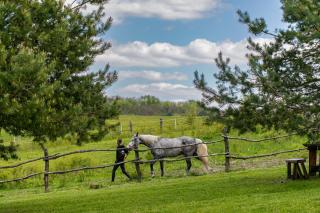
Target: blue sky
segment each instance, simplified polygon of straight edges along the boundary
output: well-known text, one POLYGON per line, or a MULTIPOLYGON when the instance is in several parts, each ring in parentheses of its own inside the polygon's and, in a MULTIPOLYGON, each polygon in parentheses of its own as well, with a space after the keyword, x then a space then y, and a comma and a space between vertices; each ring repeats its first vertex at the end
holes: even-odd
MULTIPOLYGON (((270 29, 285 27, 281 20, 282 16, 280 0, 165 0, 161 1, 153 0, 112 0, 106 6, 106 13, 114 18, 114 23, 111 29, 102 37, 112 42, 113 46, 104 55, 98 56, 92 70, 102 67, 106 63, 110 63, 111 69, 119 71, 119 80, 107 90, 107 94, 112 96, 117 95, 125 97, 137 97, 148 94, 156 96, 163 100, 177 101, 201 98, 201 94, 193 86, 193 71, 198 70, 206 75, 209 82, 213 82, 212 73, 217 71, 213 60, 221 50, 233 63, 245 67, 246 39, 249 35, 246 26, 238 22, 236 11, 240 9, 248 12, 253 17, 264 17, 270 29)), ((269 42, 270 38, 257 36, 256 40, 260 42, 269 42)))

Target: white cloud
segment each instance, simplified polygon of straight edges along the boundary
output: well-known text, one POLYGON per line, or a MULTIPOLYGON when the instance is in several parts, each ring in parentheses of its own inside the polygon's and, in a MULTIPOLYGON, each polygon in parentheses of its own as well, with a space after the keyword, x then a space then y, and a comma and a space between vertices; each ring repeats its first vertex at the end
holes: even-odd
MULTIPOLYGON (((179 46, 168 43, 161 43, 159 42, 150 44, 140 41, 136 41, 125 44, 116 44, 108 51, 104 54, 97 57, 95 61, 99 64, 104 64, 109 61, 112 66, 121 67, 172 67, 196 64, 214 64, 213 60, 221 50, 225 56, 230 58, 232 63, 237 64, 245 64, 247 61, 245 55, 249 52, 246 47, 248 43, 245 39, 237 42, 227 41, 229 40, 219 43, 214 42, 204 39, 197 39, 192 41, 187 46, 179 46)), ((256 41, 260 43, 266 43, 271 41, 271 39, 261 38, 257 38, 256 41)))
POLYGON ((191 86, 187 86, 182 84, 174 84, 163 82, 158 82, 160 83, 142 84, 131 84, 117 90, 114 95, 119 95, 123 97, 139 97, 146 94, 155 96, 161 99, 162 100, 178 101, 185 100, 200 100, 201 98, 201 92, 195 88, 191 86))
MULTIPOLYGON (((193 0, 112 0, 105 5, 105 12, 108 16, 112 16, 115 20, 116 23, 120 23, 121 21, 127 17, 144 17, 148 18, 153 17, 168 20, 187 20, 198 19, 206 16, 213 12, 214 10, 219 8, 220 2, 222 0, 197 0, 196 2, 193 0)), ((96 9, 96 6, 88 5, 86 6, 85 13, 96 9)), ((65 4, 71 4, 74 0, 67 0, 65 4)), ((76 5, 75 3, 72 5, 76 5)))
POLYGON ((145 79, 155 81, 160 81, 173 80, 180 81, 187 80, 188 78, 186 74, 179 72, 160 72, 149 70, 145 70, 143 71, 119 71, 119 79, 122 80, 122 79, 135 78, 145 79))
POLYGON ((197 0, 196 2, 193 0, 136 0, 112 0, 106 7, 108 12, 110 10, 111 15, 120 20, 127 16, 148 17, 155 17, 163 19, 171 20, 184 19, 197 19, 202 17, 206 15, 211 11, 218 7, 219 0, 197 0))

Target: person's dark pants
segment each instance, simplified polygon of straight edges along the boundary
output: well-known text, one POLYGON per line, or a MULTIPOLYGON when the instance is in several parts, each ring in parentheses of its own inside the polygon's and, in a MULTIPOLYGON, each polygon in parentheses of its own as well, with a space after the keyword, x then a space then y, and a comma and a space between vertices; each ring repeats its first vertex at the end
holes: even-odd
MULTIPOLYGON (((112 181, 113 183, 115 179, 115 175, 116 171, 118 168, 119 166, 121 169, 123 174, 124 174, 130 179, 131 179, 130 175, 126 172, 125 168, 125 164, 123 163, 121 164, 114 165, 112 172, 112 181)), ((117 163, 122 163, 120 162, 114 162, 117 163)))

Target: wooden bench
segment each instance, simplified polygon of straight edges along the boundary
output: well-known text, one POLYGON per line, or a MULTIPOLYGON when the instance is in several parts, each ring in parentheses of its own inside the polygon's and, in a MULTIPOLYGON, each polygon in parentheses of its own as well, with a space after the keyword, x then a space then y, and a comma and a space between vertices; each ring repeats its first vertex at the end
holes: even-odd
POLYGON ((305 159, 301 158, 294 158, 292 159, 288 159, 286 160, 287 166, 287 174, 288 179, 293 179, 293 180, 302 178, 307 179, 309 178, 304 162, 305 164, 305 159), (293 171, 292 168, 291 163, 292 165, 293 163, 293 171), (301 164, 301 169, 300 167, 301 164))

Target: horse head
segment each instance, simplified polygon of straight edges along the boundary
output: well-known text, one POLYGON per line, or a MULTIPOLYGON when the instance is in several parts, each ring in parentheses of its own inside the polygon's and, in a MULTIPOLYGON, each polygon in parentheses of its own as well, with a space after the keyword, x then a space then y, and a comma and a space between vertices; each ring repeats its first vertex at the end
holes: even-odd
POLYGON ((136 133, 131 140, 127 146, 127 148, 131 151, 134 147, 139 145, 141 142, 140 137, 139 139, 139 135, 140 134, 136 133))

